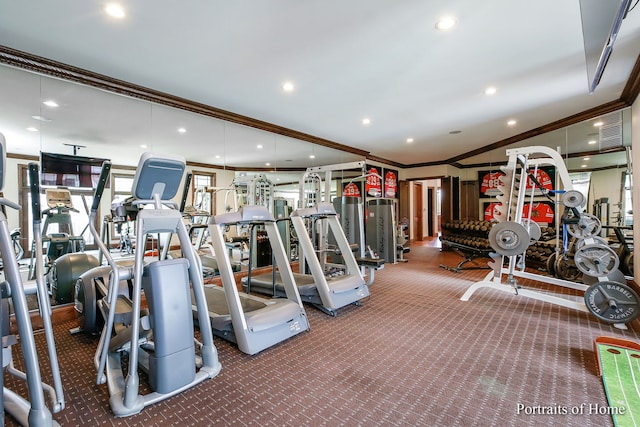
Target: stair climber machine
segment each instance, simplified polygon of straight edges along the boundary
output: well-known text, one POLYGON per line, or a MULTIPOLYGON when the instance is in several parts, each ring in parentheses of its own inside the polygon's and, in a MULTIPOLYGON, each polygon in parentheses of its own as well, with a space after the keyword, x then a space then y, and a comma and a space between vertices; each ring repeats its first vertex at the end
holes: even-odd
MULTIPOLYGON (((4 265, 3 278, 0 284, 2 299, 0 306, 0 319, 2 334, 2 350, 0 354, 3 370, 0 381, 3 391, 0 395, 0 405, 3 409, 0 413, 1 425, 4 425, 5 412, 21 425, 40 426, 58 425, 51 415, 64 409, 65 404, 60 373, 51 320, 51 307, 44 279, 42 248, 42 238, 40 224, 40 209, 38 165, 32 162, 29 167, 33 220, 33 232, 36 243, 35 252, 36 259, 35 274, 35 281, 23 282, 16 259, 12 255, 3 259, 4 265), (51 376, 53 385, 43 383, 29 310, 25 296, 37 294, 39 313, 42 319, 51 376), (5 373, 27 384, 28 400, 4 385, 5 373), (19 341, 22 351, 24 372, 17 369, 14 365, 12 346, 19 341), (19 340, 9 332, 9 308, 10 304, 14 311, 19 340), (49 396, 50 408, 46 405, 45 394, 49 396)), ((6 217, 0 211, 0 253, 5 254, 13 254, 12 243, 6 217)), ((5 152, 4 137, 0 133, 0 148, 2 159, 0 166, 0 190, 2 189, 5 169, 5 152)), ((20 210, 20 206, 0 197, 0 205, 20 210)))
POLYGON ((152 233, 171 233, 176 234, 183 253, 183 258, 154 260, 145 265, 144 250, 136 250, 134 266, 126 266, 116 263, 93 225, 111 166, 110 162, 104 162, 91 209, 90 229, 109 267, 98 267, 82 275, 76 283, 76 309, 80 314, 80 324, 87 333, 96 329, 96 310, 102 314, 104 324, 94 359, 97 370, 97 384, 108 384, 111 409, 116 416, 125 417, 139 413, 145 407, 171 397, 217 375, 221 368, 208 319, 201 265, 176 204, 170 200, 176 195, 185 170, 185 161, 181 158, 144 153, 140 158, 133 183, 134 206, 141 207, 136 217, 136 241, 142 245, 152 233), (139 391, 139 368, 147 374, 152 392, 142 395, 139 391), (194 311, 200 326, 201 342, 196 341, 193 321, 194 311), (147 310, 141 311, 142 289, 146 298, 147 310), (128 365, 125 378, 122 357, 128 354, 128 365))
POLYGON ((566 167, 559 152, 541 145, 507 150, 508 164, 501 168, 504 175, 499 186, 502 194, 498 196, 500 221, 491 228, 488 241, 495 252, 489 255, 494 260, 488 264, 493 270, 483 280, 472 284, 460 299, 466 302, 479 288, 489 288, 519 295, 585 312, 589 312, 602 321, 623 329, 640 314, 640 299, 634 290, 627 285, 625 276, 619 269, 619 260, 617 255, 598 234, 602 228, 598 218, 583 211, 587 199, 581 192, 574 190, 566 167), (556 215, 556 259, 567 259, 569 252, 569 236, 573 237, 575 250, 573 261, 576 267, 583 275, 583 284, 529 272, 525 268, 525 250, 541 237, 541 229, 525 211, 525 206, 532 206, 535 196, 546 196, 558 208, 563 207, 563 216, 556 215), (540 290, 522 288, 517 281, 518 277, 575 290, 585 294, 582 301, 564 293, 551 293, 540 290), (547 190, 536 178, 539 166, 554 166, 561 185, 555 184, 561 189, 547 190), (506 282, 501 280, 506 274, 506 282))
MULTIPOLYGON (((328 203, 319 203, 315 207, 299 209, 292 214, 291 221, 299 241, 301 272, 294 275, 298 290, 302 300, 311 304, 325 313, 336 316, 338 309, 351 304, 360 305, 361 300, 370 296, 369 288, 362 275, 349 243, 338 221, 336 213, 332 205, 328 203), (310 236, 318 236, 320 242, 326 241, 326 228, 335 236, 336 247, 329 247, 322 243, 317 250, 310 236), (345 263, 338 266, 326 262, 328 252, 340 253, 345 263), (309 230, 306 223, 310 224, 309 230)), ((266 294, 280 296, 283 291, 283 282, 280 276, 269 273, 256 276, 250 275, 243 279, 245 289, 266 294)), ((383 264, 383 260, 371 260, 379 268, 383 264)))
MULTIPOLYGON (((209 221, 209 233, 215 257, 217 261, 223 287, 213 285, 207 286, 205 290, 211 325, 216 335, 235 343, 242 352, 252 355, 308 330, 309 326, 305 310, 298 292, 287 254, 275 221, 267 206, 245 206, 240 207, 238 211, 212 216, 209 221), (266 241, 269 245, 275 262, 272 266, 273 272, 283 278, 284 298, 267 299, 245 293, 239 293, 224 236, 224 229, 229 226, 262 227, 266 233, 266 241)), ((249 243, 250 250, 257 246, 249 243)), ((251 264, 252 254, 249 255, 249 263, 251 264)), ((252 266, 248 268, 250 275, 252 266)))

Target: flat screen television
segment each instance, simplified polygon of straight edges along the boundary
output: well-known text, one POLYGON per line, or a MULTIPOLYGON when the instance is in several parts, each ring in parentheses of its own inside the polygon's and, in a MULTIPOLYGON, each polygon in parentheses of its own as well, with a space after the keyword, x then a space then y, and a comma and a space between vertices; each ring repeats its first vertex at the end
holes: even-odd
POLYGON ((106 159, 89 157, 41 152, 41 186, 57 186, 83 188, 95 188, 99 179, 102 165, 106 159))

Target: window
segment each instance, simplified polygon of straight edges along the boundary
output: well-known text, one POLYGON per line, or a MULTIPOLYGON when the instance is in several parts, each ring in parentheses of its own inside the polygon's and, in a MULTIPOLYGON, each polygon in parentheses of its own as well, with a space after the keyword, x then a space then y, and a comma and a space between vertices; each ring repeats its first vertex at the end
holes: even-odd
MULTIPOLYGON (((134 175, 124 174, 111 174, 111 195, 112 205, 124 202, 128 198, 132 196, 132 187, 134 179, 134 175)), ((120 238, 123 234, 129 237, 134 231, 134 221, 123 221, 122 219, 113 216, 113 209, 112 211, 112 220, 114 220, 111 224, 110 230, 111 236, 120 238)), ((131 248, 128 244, 123 247, 123 243, 121 240, 121 249, 131 250, 131 248)))
POLYGON ((621 208, 620 219, 622 223, 619 225, 626 226, 633 226, 633 218, 632 191, 632 176, 630 172, 626 171, 622 173, 621 199, 621 208))
POLYGON ((584 195, 585 199, 588 198, 589 194, 590 182, 591 176, 591 172, 578 172, 574 173, 569 174, 574 189, 580 192, 584 195))
POLYGON ((215 174, 200 172, 194 172, 192 182, 192 206, 198 211, 206 212, 209 214, 215 214, 214 203, 214 194, 213 187, 215 184, 215 174))

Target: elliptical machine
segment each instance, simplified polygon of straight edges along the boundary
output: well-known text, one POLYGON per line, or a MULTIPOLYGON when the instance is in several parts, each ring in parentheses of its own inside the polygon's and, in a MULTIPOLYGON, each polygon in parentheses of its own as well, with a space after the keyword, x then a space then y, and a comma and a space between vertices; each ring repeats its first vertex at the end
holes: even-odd
MULTIPOLYGON (((35 282, 23 282, 21 277, 17 260, 12 256, 4 257, 4 280, 0 283, 2 298, 0 306, 0 319, 2 334, 2 349, 0 356, 3 368, 9 374, 27 383, 29 401, 3 385, 4 375, 0 375, 0 382, 4 391, 0 396, 0 403, 4 409, 0 414, 4 426, 4 410, 22 425, 39 426, 59 425, 52 419, 52 412, 56 413, 64 409, 65 405, 51 319, 51 307, 44 279, 44 267, 42 261, 42 236, 40 226, 40 190, 37 164, 30 163, 29 171, 33 216, 33 231, 36 244, 35 282), (43 322, 53 386, 42 383, 39 363, 29 311, 26 299, 26 294, 37 294, 37 298, 41 317, 43 322), (9 334, 9 298, 13 307, 24 361, 25 371, 21 371, 14 367, 11 346, 17 342, 16 337, 9 334), (45 392, 49 395, 51 410, 45 404, 45 392)), ((0 253, 13 255, 13 244, 4 214, 0 212, 0 253)), ((2 189, 5 167, 5 152, 4 137, 0 132, 0 189, 2 189)), ((0 197, 0 205, 20 210, 20 206, 0 197)))
POLYGON ((144 249, 135 250, 135 264, 127 267, 117 264, 95 228, 94 222, 111 166, 110 162, 104 162, 90 214, 90 229, 101 252, 109 264, 110 272, 101 267, 87 272, 76 284, 76 307, 91 310, 95 307, 98 284, 90 276, 101 277, 108 276, 108 288, 103 290, 105 297, 97 301, 97 306, 105 321, 94 359, 98 384, 107 383, 110 395, 110 406, 115 416, 124 417, 139 413, 144 407, 168 398, 217 375, 221 369, 209 321, 200 261, 192 245, 181 215, 172 199, 178 190, 185 168, 185 159, 144 153, 140 159, 133 184, 134 206, 147 206, 139 211, 136 220, 136 242, 143 248, 149 234, 169 232, 177 234, 184 258, 156 260, 145 265, 144 249), (147 372, 152 393, 140 395, 138 368, 147 372), (202 343, 196 341, 193 335, 192 292, 197 311, 202 343), (141 292, 144 289, 149 314, 141 316, 141 292), (128 366, 126 379, 122 367, 122 356, 128 353, 128 366), (123 292, 122 288, 128 281, 132 287, 123 292), (201 354, 196 356, 196 342, 201 354))

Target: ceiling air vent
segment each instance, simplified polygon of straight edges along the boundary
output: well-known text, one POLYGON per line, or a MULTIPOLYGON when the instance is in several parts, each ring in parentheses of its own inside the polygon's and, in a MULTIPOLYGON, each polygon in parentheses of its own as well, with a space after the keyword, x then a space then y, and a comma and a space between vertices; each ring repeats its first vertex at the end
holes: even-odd
POLYGON ((599 129, 599 152, 605 152, 614 148, 623 147, 623 136, 622 113, 619 111, 605 116, 601 119, 604 124, 599 129))

